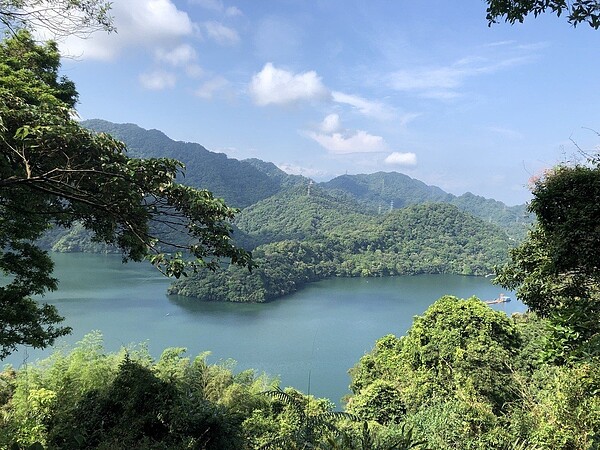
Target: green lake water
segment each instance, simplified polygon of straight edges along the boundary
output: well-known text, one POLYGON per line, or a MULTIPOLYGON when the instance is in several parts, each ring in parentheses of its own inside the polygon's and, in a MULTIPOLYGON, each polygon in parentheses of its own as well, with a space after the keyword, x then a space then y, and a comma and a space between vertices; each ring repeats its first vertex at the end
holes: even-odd
MULTIPOLYGON (((339 407, 349 384, 348 371, 379 337, 391 333, 401 336, 408 329, 414 316, 422 313, 431 303, 444 294, 466 297, 475 295, 483 299, 495 299, 501 291, 486 278, 448 275, 428 275, 379 278, 332 279, 313 284, 297 293, 267 304, 210 303, 165 294, 169 281, 148 264, 122 264, 119 256, 84 254, 52 254, 56 264, 55 274, 60 281, 59 290, 45 296, 43 300, 56 305, 74 333, 58 342, 59 346, 72 345, 93 329, 103 332, 106 349, 111 351, 132 343, 146 342, 151 353, 157 358, 165 347, 186 347, 190 356, 206 351, 211 351, 209 362, 231 359, 237 361, 237 370, 252 368, 281 378, 281 386, 293 386, 305 392, 312 394, 330 399, 339 407)), ((17 367, 48 355, 52 349, 43 351, 28 348, 8 357, 4 362, 17 367)), ((513 297, 513 302, 491 306, 508 314, 525 311, 525 306, 513 297)))

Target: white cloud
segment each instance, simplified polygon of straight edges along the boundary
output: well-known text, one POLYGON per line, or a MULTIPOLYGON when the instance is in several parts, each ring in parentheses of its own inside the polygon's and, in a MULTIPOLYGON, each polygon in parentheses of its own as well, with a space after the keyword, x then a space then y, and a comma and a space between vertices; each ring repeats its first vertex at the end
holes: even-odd
POLYGON ((237 44, 240 40, 238 33, 232 28, 226 26, 219 22, 214 21, 204 22, 203 26, 209 38, 213 40, 222 45, 233 45, 237 44))
POLYGON ((362 130, 358 130, 352 133, 334 133, 330 135, 321 133, 309 132, 306 134, 313 139, 326 149, 335 154, 342 154, 380 152, 387 150, 387 146, 384 140, 381 136, 372 135, 362 130))
POLYGON ((194 30, 194 25, 186 12, 179 10, 171 0, 128 0, 113 3, 111 12, 114 17, 117 33, 108 34, 99 32, 94 34, 87 39, 82 39, 72 36, 66 39, 60 46, 63 54, 84 58, 104 60, 112 60, 116 58, 126 49, 135 48, 155 49, 156 47, 165 48, 176 45, 181 38, 192 35, 194 30))
POLYGON ((277 165, 278 168, 289 174, 296 175, 300 175, 311 178, 320 178, 326 176, 328 172, 318 169, 312 168, 308 168, 297 165, 290 163, 282 163, 277 165))
POLYGON ((389 165, 408 166, 416 166, 417 162, 417 158, 415 153, 409 152, 405 153, 397 152, 393 152, 385 158, 384 162, 389 165))
POLYGON ((383 137, 371 134, 364 130, 355 130, 345 129, 342 125, 340 118, 338 114, 329 114, 319 125, 316 131, 307 131, 303 132, 304 135, 314 140, 331 153, 341 155, 345 155, 357 153, 377 153, 390 151, 383 137))
POLYGON ((229 83, 224 77, 218 76, 205 82, 195 91, 195 95, 201 98, 205 99, 209 99, 213 98, 214 94, 228 86, 229 83))
POLYGON ((341 92, 333 91, 332 93, 333 101, 338 103, 347 104, 354 107, 362 114, 382 120, 390 120, 396 115, 395 111, 390 107, 380 102, 368 100, 359 96, 347 94, 341 92))
POLYGON ((173 88, 176 83, 176 77, 174 73, 168 72, 158 70, 153 72, 148 73, 144 73, 139 76, 139 79, 143 87, 150 90, 163 90, 169 88, 173 88))
POLYGON ((342 129, 341 121, 338 114, 331 114, 326 116, 320 126, 322 131, 327 134, 331 134, 336 132, 340 132, 342 129))
POLYGON ((332 94, 333 101, 342 104, 350 105, 360 113, 368 117, 374 118, 378 120, 387 121, 395 120, 400 127, 403 128, 410 122, 420 115, 420 113, 401 113, 394 108, 382 102, 369 100, 359 96, 333 91, 332 94))
POLYGON ((204 75, 204 70, 196 62, 197 58, 197 54, 194 48, 188 44, 182 44, 169 51, 162 49, 155 50, 155 57, 158 62, 162 62, 175 67, 182 67, 189 78, 198 78, 204 75))
POLYGON ((329 91, 324 85, 316 72, 310 71, 296 74, 292 72, 281 69, 275 68, 272 63, 267 63, 261 71, 254 75, 249 86, 249 91, 256 104, 262 106, 273 104, 279 105, 293 103, 308 100, 321 100, 329 98, 331 95, 329 91))
POLYGON ((165 62, 173 66, 186 66, 197 59, 197 55, 196 52, 192 46, 188 44, 182 44, 170 50, 157 49, 155 53, 156 58, 158 61, 165 62))

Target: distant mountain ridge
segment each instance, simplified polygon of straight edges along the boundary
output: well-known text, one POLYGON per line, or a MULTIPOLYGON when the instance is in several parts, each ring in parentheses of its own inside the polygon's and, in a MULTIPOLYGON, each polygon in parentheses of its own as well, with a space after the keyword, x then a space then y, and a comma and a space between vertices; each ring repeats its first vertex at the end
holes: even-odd
POLYGON ((211 152, 199 144, 172 140, 163 133, 157 130, 146 130, 134 124, 117 124, 97 119, 82 122, 83 126, 94 131, 107 133, 124 142, 127 146, 130 155, 141 158, 162 157, 174 158, 184 163, 186 168, 185 175, 180 181, 189 185, 210 190, 216 196, 222 198, 232 207, 243 208, 278 192, 286 185, 285 181, 291 176, 282 171, 283 175, 275 176, 257 168, 255 164, 231 158, 222 153, 211 152))
POLYGON ((448 193, 438 187, 429 185, 403 174, 395 172, 377 172, 372 174, 342 175, 320 185, 324 188, 348 194, 364 204, 372 213, 379 213, 394 208, 402 208, 412 204, 431 203, 448 203, 456 206, 461 210, 501 227, 513 238, 520 239, 524 236, 527 227, 532 221, 525 205, 508 206, 499 201, 478 196, 468 192, 459 196, 448 193))
MULTIPOLYGON (((303 176, 287 174, 273 163, 254 158, 242 160, 228 158, 225 154, 212 152, 199 144, 172 140, 160 131, 144 129, 134 124, 118 124, 98 119, 82 121, 84 126, 94 131, 109 133, 126 144, 131 155, 138 157, 169 157, 182 161, 186 167, 185 177, 180 182, 209 190, 232 206, 242 209, 268 198, 290 188, 309 184, 311 180, 303 176)), ((314 184, 340 197, 353 198, 358 202, 357 211, 374 214, 389 211, 391 205, 395 209, 414 204, 437 202, 453 204, 462 210, 501 227, 512 237, 519 239, 524 235, 525 225, 531 223, 524 205, 508 206, 501 202, 468 193, 458 196, 446 192, 438 187, 428 185, 405 174, 394 172, 378 172, 370 174, 343 175, 326 182, 314 184)))
MULTIPOLYGON (((307 283, 333 276, 385 276, 426 273, 449 273, 469 275, 489 274, 495 265, 503 261, 512 242, 524 235, 524 221, 518 222, 525 211, 525 206, 509 207, 500 202, 468 193, 458 197, 397 172, 340 176, 324 183, 316 183, 308 178, 287 174, 272 163, 253 158, 240 161, 208 150, 199 144, 172 140, 159 130, 146 130, 134 124, 116 124, 101 120, 89 120, 82 124, 95 132, 105 132, 124 142, 132 156, 143 158, 162 157, 178 159, 186 166, 185 175, 178 180, 193 187, 209 190, 232 206, 240 208, 233 225, 236 244, 252 251, 258 266, 251 274, 233 266, 213 274, 203 272, 178 281, 170 288, 170 293, 207 299, 233 301, 267 301, 295 291, 307 283)), ((53 229, 42 244, 57 251, 112 251, 93 242, 89 233, 80 226, 67 230, 53 229)))
POLYGON ((447 193, 438 187, 429 185, 401 173, 393 172, 377 172, 370 174, 346 175, 339 176, 329 181, 319 184, 325 188, 331 190, 337 190, 347 192, 359 200, 369 203, 373 206, 378 205, 388 207, 393 202, 393 208, 401 208, 409 205, 430 202, 442 202, 447 203, 453 196, 447 193))

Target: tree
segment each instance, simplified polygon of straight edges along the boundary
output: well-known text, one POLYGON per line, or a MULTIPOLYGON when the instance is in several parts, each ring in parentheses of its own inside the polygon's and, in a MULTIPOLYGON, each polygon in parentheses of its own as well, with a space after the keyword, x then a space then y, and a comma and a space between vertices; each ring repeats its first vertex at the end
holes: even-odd
POLYGON ((586 23, 596 30, 600 27, 600 1, 596 0, 576 0, 569 2, 566 0, 487 0, 487 19, 490 25, 496 23, 501 19, 511 24, 518 22, 522 23, 528 14, 532 14, 536 17, 548 10, 560 17, 561 15, 566 14, 569 23, 576 27, 579 23, 586 23))
POLYGON ((347 413, 331 410, 332 405, 329 401, 324 404, 322 400, 311 401, 311 396, 304 396, 299 392, 292 389, 282 390, 278 388, 274 390, 265 391, 264 395, 271 397, 282 405, 284 410, 281 416, 285 421, 288 412, 290 424, 284 428, 285 434, 276 438, 261 446, 260 449, 277 449, 281 448, 292 449, 304 449, 319 448, 317 444, 329 435, 337 436, 339 432, 335 423, 341 419, 355 420, 355 416, 347 413))
POLYGON ((549 318, 553 337, 548 341, 547 356, 557 362, 564 362, 570 359, 599 354, 600 332, 600 226, 600 169, 598 160, 590 158, 591 165, 558 166, 536 179, 532 188, 533 198, 528 208, 537 216, 537 225, 522 244, 510 252, 510 262, 497 270, 496 282, 508 289, 515 289, 519 298, 540 316, 549 318))
POLYGON ((111 2, 106 0, 0 0, 0 23, 13 32, 21 28, 36 29, 44 29, 52 34, 55 38, 73 35, 84 37, 97 30, 102 30, 110 32, 115 30, 110 14, 111 2))
POLYGON ((431 305, 422 316, 417 316, 406 335, 399 339, 390 335, 379 340, 371 353, 363 356, 357 366, 350 370, 352 378, 351 388, 354 394, 349 403, 349 410, 367 418, 380 417, 380 410, 386 402, 395 404, 395 411, 385 409, 386 420, 397 420, 406 413, 412 413, 425 406, 455 398, 481 400, 500 411, 506 403, 514 399, 514 392, 509 382, 511 369, 506 363, 514 358, 521 343, 519 333, 509 318, 503 313, 494 311, 477 298, 461 299, 451 296, 444 296, 431 305), (390 392, 392 387, 396 388, 398 397, 390 392))
POLYGON ((183 168, 179 162, 171 159, 136 159, 128 157, 124 145, 106 134, 93 134, 72 118, 77 96, 74 84, 65 77, 59 77, 60 58, 55 42, 37 45, 27 31, 21 31, 0 44, 0 269, 12 278, 0 290, 0 358, 6 357, 19 343, 41 348, 52 343, 55 338, 69 332, 68 328, 55 326, 61 319, 54 306, 40 305, 29 297, 57 288, 57 281, 51 275, 53 265, 48 255, 34 243, 48 228, 56 225, 69 227, 78 222, 92 232, 96 240, 115 245, 122 251, 124 260, 139 261, 150 256, 153 263, 166 274, 178 277, 201 267, 219 268, 221 257, 241 266, 251 267, 251 254, 232 245, 230 221, 236 212, 206 190, 199 190, 176 183, 174 178, 183 168), (169 230, 168 238, 154 232, 158 228, 169 230), (194 259, 183 259, 182 251, 189 252, 194 259))
MULTIPOLYGON (((579 358, 600 355, 600 231, 598 225, 600 217, 600 160, 597 156, 588 158, 588 164, 559 165, 534 181, 532 201, 529 208, 537 217, 538 224, 532 229, 524 242, 510 252, 510 262, 497 270, 496 283, 510 289, 517 290, 518 297, 540 316, 548 318, 553 338, 548 339, 545 357, 559 363, 579 358)), ((539 15, 549 10, 559 16, 566 14, 570 24, 586 23, 595 29, 600 28, 600 0, 577 0, 570 2, 563 0, 487 0, 487 18, 490 25, 502 18, 509 23, 522 22, 528 14, 539 15)))

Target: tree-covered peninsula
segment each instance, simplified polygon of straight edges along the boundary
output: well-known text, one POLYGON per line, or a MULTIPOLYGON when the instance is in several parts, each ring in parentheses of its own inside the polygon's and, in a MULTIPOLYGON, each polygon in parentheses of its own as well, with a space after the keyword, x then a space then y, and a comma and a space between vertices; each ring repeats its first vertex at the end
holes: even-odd
POLYGON ((307 283, 330 277, 365 277, 446 273, 470 275, 485 275, 492 272, 494 265, 502 262, 511 244, 510 239, 497 227, 463 212, 450 204, 430 203, 415 205, 374 216, 358 212, 350 199, 332 195, 323 189, 313 188, 310 193, 304 188, 297 188, 265 200, 242 212, 236 222, 237 227, 255 240, 258 245, 252 252, 256 267, 250 272, 230 266, 215 272, 204 271, 176 281, 170 289, 170 293, 209 300, 243 302, 262 302, 274 299, 298 290, 307 283))

